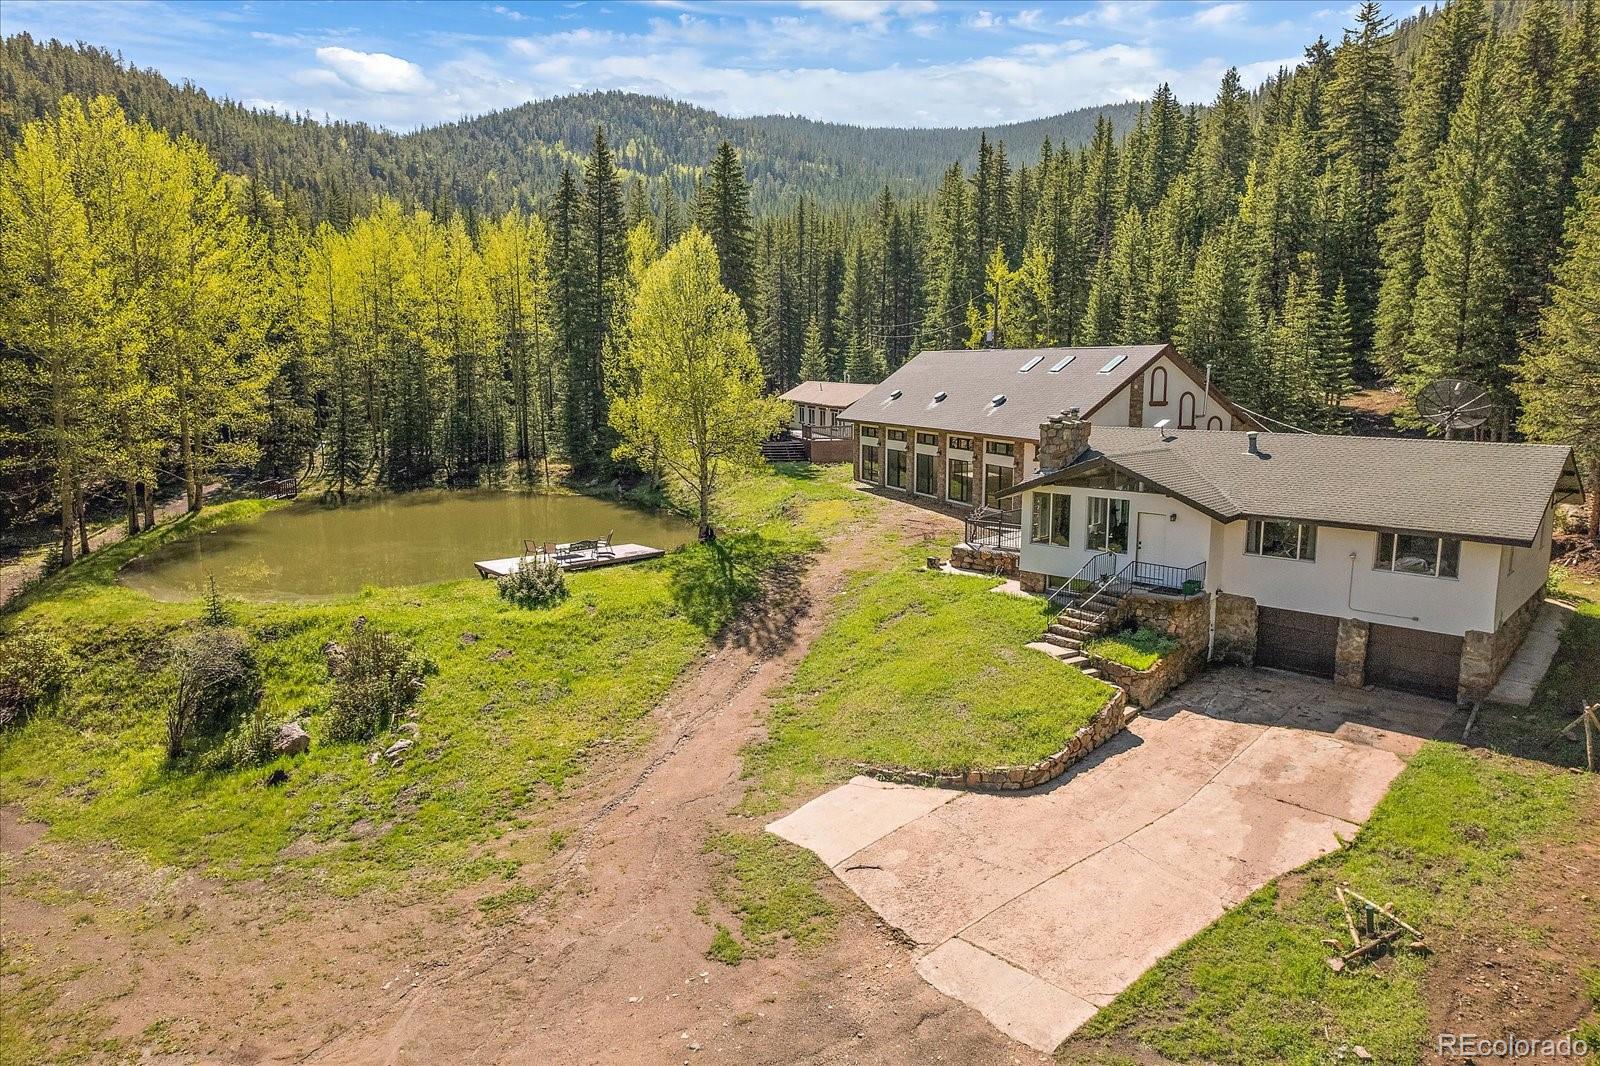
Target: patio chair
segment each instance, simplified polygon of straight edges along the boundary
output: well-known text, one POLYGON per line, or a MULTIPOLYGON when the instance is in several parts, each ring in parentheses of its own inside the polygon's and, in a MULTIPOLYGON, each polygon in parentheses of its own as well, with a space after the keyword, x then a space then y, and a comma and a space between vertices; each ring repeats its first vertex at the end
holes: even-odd
POLYGON ((612 546, 614 530, 610 530, 606 535, 595 542, 595 553, 597 557, 615 558, 615 552, 612 546))

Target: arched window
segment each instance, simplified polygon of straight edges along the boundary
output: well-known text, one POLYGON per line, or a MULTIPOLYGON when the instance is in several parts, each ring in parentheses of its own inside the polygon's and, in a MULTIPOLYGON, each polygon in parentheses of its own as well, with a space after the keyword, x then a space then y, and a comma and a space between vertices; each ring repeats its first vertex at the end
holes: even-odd
POLYGON ((1188 429, 1195 429, 1195 396, 1190 392, 1186 391, 1180 396, 1179 407, 1179 428, 1188 429))
POLYGON ((1217 416, 1212 416, 1208 419, 1207 430, 1223 430, 1223 420, 1217 416))
POLYGON ((1167 385, 1168 377, 1166 369, 1158 366, 1152 370, 1150 380, 1150 394, 1148 402, 1150 406, 1164 406, 1168 403, 1167 394, 1167 385))

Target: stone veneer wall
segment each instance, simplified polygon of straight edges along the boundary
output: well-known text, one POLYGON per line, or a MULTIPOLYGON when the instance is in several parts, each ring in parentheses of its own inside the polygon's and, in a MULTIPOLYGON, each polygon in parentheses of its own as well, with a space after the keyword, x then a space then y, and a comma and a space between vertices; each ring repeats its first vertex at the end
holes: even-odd
POLYGON ((973 546, 963 543, 953 546, 951 554, 951 564, 957 568, 1015 578, 1018 574, 1019 557, 1017 553, 973 546))
POLYGON ((1335 684, 1351 687, 1362 687, 1365 683, 1365 670, 1370 624, 1362 620, 1346 617, 1340 619, 1337 631, 1334 678, 1335 684))
POLYGON ((1218 592, 1215 597, 1215 635, 1212 660, 1222 662, 1231 661, 1253 667, 1257 640, 1257 603, 1253 598, 1218 592))
POLYGON ((1124 596, 1112 621, 1113 628, 1131 625, 1153 629, 1179 642, 1179 648, 1165 656, 1153 667, 1142 671, 1087 652, 1091 662, 1108 680, 1126 690, 1131 702, 1140 707, 1150 707, 1169 691, 1204 668, 1209 635, 1208 597, 1203 593, 1185 597, 1143 592, 1132 592, 1124 596))
POLYGON ((1458 702, 1466 703, 1485 699, 1530 629, 1544 601, 1544 591, 1540 589, 1512 614, 1492 633, 1469 631, 1464 634, 1458 685, 1458 702))
POLYGON ((1033 788, 1053 780, 1122 730, 1126 724, 1126 693, 1118 688, 1095 715, 1069 739, 1064 747, 1055 753, 1033 764, 980 769, 928 772, 899 767, 857 763, 859 773, 881 780, 919 785, 973 790, 1008 791, 1033 788))

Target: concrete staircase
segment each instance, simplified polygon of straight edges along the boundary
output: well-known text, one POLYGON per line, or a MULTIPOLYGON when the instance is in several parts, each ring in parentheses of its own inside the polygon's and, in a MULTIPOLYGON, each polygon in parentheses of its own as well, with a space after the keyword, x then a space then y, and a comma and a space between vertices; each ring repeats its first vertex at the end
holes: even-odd
POLYGON ((762 456, 769 462, 806 462, 809 457, 809 449, 805 441, 791 437, 782 437, 765 441, 761 445, 762 456))
POLYGON ((1074 594, 1068 599, 1056 618, 1041 637, 1041 642, 1062 650, 1052 653, 1062 662, 1076 667, 1088 676, 1100 677, 1100 671, 1088 666, 1088 657, 1082 653, 1084 645, 1109 629, 1120 604, 1121 595, 1108 591, 1091 596, 1085 593, 1074 594))

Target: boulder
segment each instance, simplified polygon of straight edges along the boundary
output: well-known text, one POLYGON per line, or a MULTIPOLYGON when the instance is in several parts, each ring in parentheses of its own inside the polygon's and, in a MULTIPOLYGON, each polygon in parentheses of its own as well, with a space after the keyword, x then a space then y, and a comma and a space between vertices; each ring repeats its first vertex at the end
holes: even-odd
POLYGON ((276 755, 296 755, 305 753, 310 748, 310 736, 299 721, 289 721, 280 725, 273 741, 273 750, 276 755))
POLYGON ((413 746, 414 741, 407 739, 402 739, 396 741, 392 744, 383 752, 383 757, 392 761, 397 761, 409 748, 413 746))

